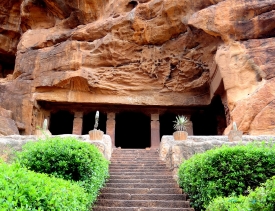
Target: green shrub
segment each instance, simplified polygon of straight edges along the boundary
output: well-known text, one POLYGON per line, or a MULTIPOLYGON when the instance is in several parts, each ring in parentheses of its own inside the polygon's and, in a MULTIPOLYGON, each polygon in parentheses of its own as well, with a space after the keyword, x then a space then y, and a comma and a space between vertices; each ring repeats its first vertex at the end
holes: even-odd
POLYGON ((52 210, 56 211, 71 210, 85 211, 89 209, 90 203, 89 195, 86 193, 85 189, 74 183, 62 179, 51 177, 45 174, 36 173, 28 170, 26 168, 22 168, 17 164, 8 165, 2 162, 0 164, 0 210, 11 211, 16 210, 20 211, 35 210, 52 210))
POLYGON ((234 193, 237 195, 243 194, 245 195, 248 187, 254 188, 262 183, 275 174, 275 152, 274 148, 264 145, 250 144, 246 146, 236 146, 234 147, 224 146, 220 148, 213 149, 201 154, 197 154, 190 159, 182 163, 179 169, 179 184, 190 197, 192 206, 199 210, 207 207, 207 206, 212 199, 221 196, 228 196, 234 193))
POLYGON ((271 179, 266 181, 262 186, 258 187, 253 191, 250 192, 248 196, 230 197, 224 198, 220 197, 216 198, 213 202, 211 202, 207 208, 207 211, 274 211, 275 209, 275 176, 271 179))
POLYGON ((89 144, 70 137, 65 138, 57 137, 45 139, 37 142, 29 142, 23 146, 22 152, 18 153, 18 160, 21 165, 36 172, 49 174, 64 179, 78 181, 82 184, 86 191, 92 195, 92 202, 96 199, 99 189, 103 186, 108 175, 108 162, 94 145, 89 144))
POLYGON ((211 202, 210 203, 206 210, 209 211, 249 211, 249 210, 244 208, 243 205, 244 202, 246 197, 244 196, 233 196, 231 197, 218 197, 211 202))

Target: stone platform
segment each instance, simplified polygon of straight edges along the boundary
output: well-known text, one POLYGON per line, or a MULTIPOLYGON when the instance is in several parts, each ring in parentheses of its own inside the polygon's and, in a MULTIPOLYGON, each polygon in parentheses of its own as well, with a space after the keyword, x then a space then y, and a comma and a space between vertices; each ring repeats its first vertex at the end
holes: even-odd
MULTIPOLYGON (((31 135, 24 136, 20 135, 12 135, 10 136, 1 136, 0 139, 0 149, 9 148, 9 150, 16 151, 20 151, 23 145, 28 142, 31 141, 37 141, 39 140, 39 136, 31 135)), ((93 141, 89 139, 89 135, 75 135, 70 134, 66 135, 58 135, 63 138, 66 137, 73 137, 85 142, 95 145, 100 151, 104 156, 106 159, 110 160, 112 152, 112 144, 111 139, 109 135, 103 135, 103 139, 101 140, 93 140, 93 141)))
POLYGON ((204 152, 213 148, 221 146, 225 144, 232 146, 239 144, 246 144, 255 141, 259 142, 263 141, 268 142, 275 142, 275 136, 271 136, 265 135, 258 136, 242 135, 242 141, 238 142, 229 142, 228 136, 188 136, 188 139, 183 141, 175 141, 173 136, 163 136, 161 140, 160 148, 159 149, 159 153, 160 159, 164 161, 169 169, 173 171, 174 179, 177 179, 177 175, 178 169, 180 165, 183 161, 188 159, 195 154, 204 152))

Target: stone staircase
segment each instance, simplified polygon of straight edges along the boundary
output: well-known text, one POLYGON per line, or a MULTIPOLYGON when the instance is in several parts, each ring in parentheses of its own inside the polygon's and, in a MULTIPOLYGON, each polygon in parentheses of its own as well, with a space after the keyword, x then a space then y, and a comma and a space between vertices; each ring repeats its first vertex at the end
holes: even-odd
POLYGON ((171 173, 165 165, 159 158, 157 150, 133 149, 115 149, 112 155, 110 167, 110 178, 106 185, 106 187, 102 189, 93 211, 195 211, 190 206, 188 201, 186 201, 186 196, 178 186, 173 178, 171 173))

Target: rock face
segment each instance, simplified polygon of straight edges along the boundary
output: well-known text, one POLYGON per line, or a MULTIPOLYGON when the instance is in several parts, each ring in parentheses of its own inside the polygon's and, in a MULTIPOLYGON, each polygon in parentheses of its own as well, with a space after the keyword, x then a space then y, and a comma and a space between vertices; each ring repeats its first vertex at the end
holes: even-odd
POLYGON ((6 110, 0 107, 0 136, 15 135, 19 135, 19 132, 15 122, 12 118, 12 112, 8 110, 6 110))
POLYGON ((193 107, 209 105, 214 95, 220 95, 226 111, 228 127, 225 133, 231 129, 230 123, 237 122, 240 130, 247 134, 275 134, 274 112, 275 108, 274 70, 275 2, 271 0, 200 0, 195 1, 190 0, 81 0, 77 1, 41 0, 4 0, 0 4, 0 106, 13 111, 15 121, 24 123, 23 134, 33 134, 36 128, 46 116, 40 102, 56 102, 80 104, 91 103, 98 104, 193 107))

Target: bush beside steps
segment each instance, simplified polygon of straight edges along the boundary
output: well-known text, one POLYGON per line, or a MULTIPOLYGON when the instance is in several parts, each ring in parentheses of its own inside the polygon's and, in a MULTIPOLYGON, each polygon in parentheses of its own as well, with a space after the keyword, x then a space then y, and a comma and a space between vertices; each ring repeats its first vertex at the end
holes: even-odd
POLYGON ((219 148, 213 149, 201 154, 197 154, 182 163, 179 169, 179 185, 183 188, 184 192, 188 194, 191 200, 191 205, 197 210, 205 210, 211 201, 212 200, 217 197, 227 197, 233 194, 238 195, 247 195, 249 186, 252 190, 268 179, 275 175, 275 147, 270 144, 260 143, 252 143, 245 146, 239 145, 232 147, 225 145, 219 148))
POLYGON ((8 170, 9 175, 1 172, 0 176, 0 180, 6 181, 4 186, 0 182, 0 198, 2 201, 2 196, 6 196, 5 205, 0 204, 0 210, 14 210, 14 208, 7 208, 3 206, 17 207, 23 210, 89 210, 97 197, 100 189, 104 186, 105 182, 109 175, 108 170, 109 162, 106 160, 95 146, 70 137, 63 138, 59 137, 55 137, 35 142, 29 142, 23 146, 22 152, 17 153, 17 162, 9 166, 2 162, 0 167, 8 170), (15 187, 23 182, 25 183, 20 190, 17 195, 15 187), (8 188, 15 192, 10 196, 4 193, 8 188), (59 200, 64 200, 65 206, 62 202, 59 206, 59 200), (44 191, 46 195, 41 194, 42 199, 39 194, 44 191), (26 175, 21 179, 22 174, 26 175), (8 179, 12 176, 13 180, 8 179), (25 206, 30 206, 29 208, 25 206))
POLYGON ((273 178, 266 181, 262 186, 258 187, 253 191, 250 191, 250 192, 248 196, 242 196, 242 195, 238 197, 237 196, 225 197, 219 197, 217 198, 212 202, 210 204, 207 208, 207 211, 274 211, 275 209, 275 177, 273 177, 273 178))
POLYGON ((84 188, 73 182, 57 178, 52 177, 48 175, 33 172, 21 167, 17 164, 8 165, 2 162, 0 164, 0 210, 10 211, 15 210, 19 211, 36 210, 53 210, 57 211, 66 210, 75 210, 84 211, 88 209, 90 205, 90 202, 88 194, 84 188))

